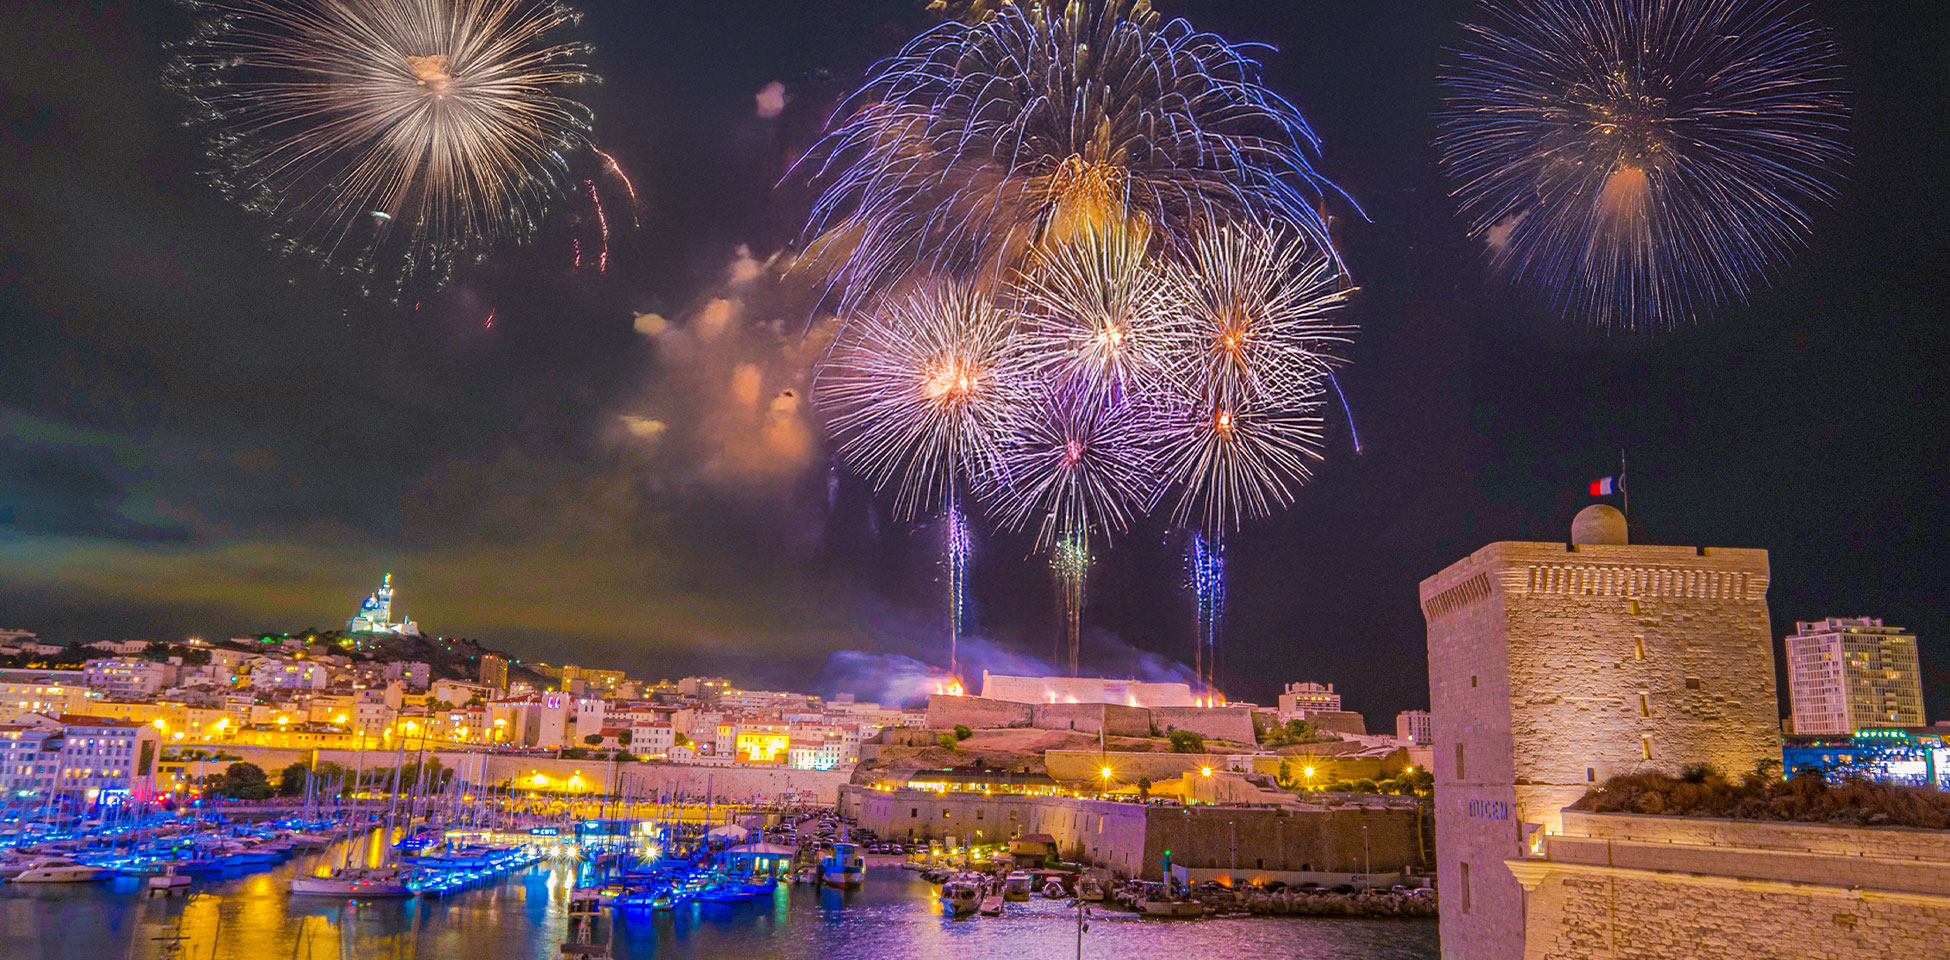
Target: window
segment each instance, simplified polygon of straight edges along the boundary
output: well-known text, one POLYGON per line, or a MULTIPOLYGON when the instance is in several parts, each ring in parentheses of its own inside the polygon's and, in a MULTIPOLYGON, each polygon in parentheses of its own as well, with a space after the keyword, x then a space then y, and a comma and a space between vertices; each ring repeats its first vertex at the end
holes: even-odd
POLYGON ((1645 652, 1644 637, 1634 637, 1634 659, 1642 661, 1645 659, 1645 652))
POLYGON ((1459 742, 1455 746, 1455 777, 1460 780, 1465 778, 1465 745, 1459 742))
POLYGON ((1478 685, 1478 679, 1476 675, 1472 675, 1470 679, 1472 688, 1476 688, 1478 685))
POLYGON ((918 818, 918 808, 910 808, 910 819, 918 818))
POLYGON ((1462 862, 1460 866, 1460 904, 1462 912, 1466 913, 1470 912, 1470 866, 1468 862, 1462 862))
POLYGON ((1652 759, 1652 753, 1650 743, 1650 735, 1641 735, 1641 748, 1642 758, 1648 761, 1652 759))
POLYGON ((1642 717, 1649 717, 1649 699, 1646 693, 1642 692, 1638 695, 1639 707, 1639 715, 1642 717))
POLYGON ((1587 782, 1595 782, 1595 768, 1589 767, 1587 769, 1587 782))
POLYGON ((1700 679, 1695 677, 1688 677, 1685 682, 1686 689, 1691 690, 1702 690, 1702 683, 1700 679))
POLYGON ((1637 615, 1641 613, 1640 601, 1637 599, 1628 599, 1628 613, 1632 615, 1637 615))

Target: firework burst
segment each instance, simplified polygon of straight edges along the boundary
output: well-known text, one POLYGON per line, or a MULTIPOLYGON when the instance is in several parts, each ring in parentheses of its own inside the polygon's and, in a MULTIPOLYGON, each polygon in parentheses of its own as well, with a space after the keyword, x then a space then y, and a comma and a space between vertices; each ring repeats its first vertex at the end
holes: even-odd
POLYGON ((1068 387, 1045 387, 1027 404, 998 449, 997 466, 983 492, 1000 524, 1015 531, 1034 524, 1039 548, 1052 548, 1065 538, 1100 532, 1108 539, 1127 530, 1131 519, 1148 511, 1157 498, 1160 467, 1150 436, 1155 408, 1134 398, 1116 404, 1099 402, 1086 386, 1074 383, 1068 387))
POLYGON ((1029 386, 1014 320, 984 296, 959 283, 926 283, 847 323, 815 381, 814 399, 827 413, 828 428, 838 440, 839 455, 878 489, 894 484, 896 513, 906 519, 955 498, 957 489, 984 480, 997 467, 997 448, 1020 411, 1029 386))
POLYGON ((1071 0, 1067 3, 1004 4, 969 23, 947 22, 923 34, 876 68, 860 91, 841 106, 840 121, 801 162, 824 187, 809 226, 811 263, 831 276, 843 305, 857 304, 920 270, 980 281, 1008 281, 1035 246, 1086 229, 1141 223, 1171 245, 1204 224, 1251 212, 1282 216, 1326 239, 1316 203, 1333 188, 1312 168, 1317 141, 1294 107, 1260 84, 1258 64, 1241 49, 1178 20, 1161 22, 1145 0, 1071 0))
POLYGON ((586 46, 561 38, 579 15, 548 0, 192 0, 199 26, 171 68, 172 83, 192 100, 216 165, 214 178, 225 194, 269 221, 276 245, 373 275, 383 262, 395 287, 419 275, 442 281, 457 261, 498 241, 529 239, 546 201, 562 195, 567 179, 566 153, 587 144, 590 111, 568 95, 571 87, 596 80, 581 62, 586 46))
POLYGON ((1848 153, 1839 139, 1845 114, 1833 48, 1823 31, 1780 0, 1483 0, 1489 23, 1473 26, 1447 81, 1451 92, 1437 143, 1473 235, 1488 242, 1495 266, 1542 293, 1550 303, 1601 325, 1630 329, 1669 326, 1727 299, 1745 300, 1754 282, 1804 240, 1814 206, 1834 199, 1836 168, 1848 153))
POLYGON ((1171 327, 1165 359, 1166 408, 1157 428, 1168 480, 1181 486, 1172 519, 1185 524, 1196 514, 1201 525, 1215 534, 1290 503, 1295 489, 1311 477, 1310 462, 1320 459, 1321 419, 1316 413, 1327 386, 1333 348, 1348 341, 1352 329, 1333 318, 1352 291, 1336 264, 1304 235, 1275 224, 1234 224, 1200 236, 1187 260, 1167 266, 1171 327))
POLYGON ((1017 296, 1028 327, 1026 334, 1031 365, 1054 382, 1079 384, 1088 399, 1115 405, 1132 394, 1145 392, 1157 383, 1165 337, 1163 276, 1147 261, 1147 232, 1137 228, 1088 229, 1040 250, 1019 282, 1017 296))

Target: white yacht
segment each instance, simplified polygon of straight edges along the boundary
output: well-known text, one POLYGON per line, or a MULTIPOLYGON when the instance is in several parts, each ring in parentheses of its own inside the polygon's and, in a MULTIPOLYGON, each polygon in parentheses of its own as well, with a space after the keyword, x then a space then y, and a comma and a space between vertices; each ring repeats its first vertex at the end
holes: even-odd
POLYGON ((1004 899, 1011 901, 1026 901, 1030 899, 1033 881, 1031 875, 1024 871, 1016 870, 1006 875, 1003 886, 1004 899))
POLYGON ((21 872, 10 879, 15 883, 54 883, 91 882, 108 878, 114 874, 114 870, 87 865, 65 857, 42 857, 30 861, 23 865, 21 872))

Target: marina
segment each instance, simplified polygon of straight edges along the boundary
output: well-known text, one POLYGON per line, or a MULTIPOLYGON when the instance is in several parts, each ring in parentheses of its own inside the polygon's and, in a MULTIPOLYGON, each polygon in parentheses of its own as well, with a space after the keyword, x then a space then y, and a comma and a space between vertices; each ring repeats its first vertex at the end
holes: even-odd
MULTIPOLYGON (((890 858, 870 857, 862 885, 850 891, 813 883, 777 883, 739 899, 693 898, 664 906, 610 905, 583 919, 573 916, 587 897, 590 863, 574 855, 551 856, 444 895, 373 899, 308 897, 291 893, 290 880, 342 862, 375 863, 380 853, 369 835, 323 850, 305 851, 261 870, 232 870, 200 881, 184 896, 150 897, 133 875, 85 884, 0 884, 0 955, 21 960, 92 960, 161 957, 167 944, 180 944, 180 957, 318 957, 554 958, 588 926, 589 944, 617 957, 705 958, 735 956, 764 960, 987 957, 1007 959, 1075 955, 1077 916, 1072 901, 1034 897, 993 918, 968 914, 943 904, 940 888, 890 858)), ((1159 921, 1094 908, 1082 955, 1122 957, 1180 952, 1218 959, 1273 957, 1428 960, 1437 956, 1435 924, 1418 920, 1216 918, 1192 922, 1159 921)))

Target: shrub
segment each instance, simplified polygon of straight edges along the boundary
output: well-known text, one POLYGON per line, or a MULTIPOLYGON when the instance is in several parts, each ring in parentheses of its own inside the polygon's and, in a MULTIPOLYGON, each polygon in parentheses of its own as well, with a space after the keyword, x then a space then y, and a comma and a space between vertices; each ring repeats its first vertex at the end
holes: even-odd
POLYGON ((953 736, 957 741, 969 739, 972 735, 972 731, 968 726, 961 724, 956 724, 953 728, 953 736))
POLYGON ((1786 781, 1772 775, 1771 769, 1759 769, 1745 775, 1735 784, 1713 769, 1687 769, 1678 777, 1652 772, 1615 776, 1571 806, 1572 810, 1853 825, 1886 825, 1950 830, 1950 795, 1925 788, 1902 787, 1853 778, 1831 785, 1819 771, 1802 770, 1786 781))
POLYGON ((1172 730, 1168 736, 1171 752, 1178 753, 1194 753, 1203 752, 1204 746, 1204 737, 1196 732, 1181 730, 1172 730))

